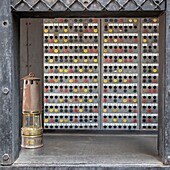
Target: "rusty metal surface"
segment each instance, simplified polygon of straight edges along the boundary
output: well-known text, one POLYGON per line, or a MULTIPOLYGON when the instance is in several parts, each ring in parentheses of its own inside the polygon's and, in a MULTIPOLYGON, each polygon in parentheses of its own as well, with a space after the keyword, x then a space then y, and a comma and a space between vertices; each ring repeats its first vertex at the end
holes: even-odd
POLYGON ((29 75, 23 78, 24 79, 23 96, 23 106, 22 110, 25 111, 29 112, 34 111, 41 111, 41 107, 40 92, 40 79, 34 76, 36 75, 33 74, 29 74, 29 75))
POLYGON ((161 11, 165 10, 166 6, 166 0, 11 0, 11 10, 14 11, 142 11, 146 10, 147 11, 155 11, 153 10, 161 11))

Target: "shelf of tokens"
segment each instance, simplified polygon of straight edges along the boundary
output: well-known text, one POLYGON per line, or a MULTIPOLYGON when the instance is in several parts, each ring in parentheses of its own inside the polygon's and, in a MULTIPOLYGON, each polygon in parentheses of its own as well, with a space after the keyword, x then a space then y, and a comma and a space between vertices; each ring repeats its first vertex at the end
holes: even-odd
POLYGON ((69 113, 71 114, 65 113, 60 113, 53 115, 55 114, 51 114, 47 113, 44 116, 44 123, 97 123, 99 121, 99 117, 98 114, 94 113, 89 113, 79 114, 75 114, 69 113))
POLYGON ((99 40, 98 34, 96 33, 80 33, 82 34, 78 33, 57 33, 59 34, 53 33, 49 33, 51 34, 44 34, 44 43, 57 43, 55 44, 59 43, 63 43, 67 44, 72 43, 97 43, 99 40))
POLYGON ((98 103, 78 103, 80 104, 74 103, 44 103, 44 111, 49 113, 98 113, 98 103))
POLYGON ((141 125, 141 129, 144 130, 158 130, 158 123, 142 123, 141 125))
POLYGON ((138 33, 106 33, 108 34, 104 33, 103 36, 103 43, 138 43, 139 39, 138 38, 138 33))
POLYGON ((142 63, 158 63, 159 61, 159 53, 143 53, 142 56, 142 63))
POLYGON ((104 84, 103 87, 103 93, 128 93, 126 92, 131 93, 137 93, 137 89, 138 85, 137 83, 133 83, 123 84, 117 83, 119 84, 104 84))
POLYGON ((137 123, 103 123, 102 126, 103 130, 104 129, 110 130, 108 129, 113 130, 111 129, 118 130, 136 130, 138 126, 137 123))
POLYGON ((158 114, 153 114, 155 113, 151 114, 142 114, 142 123, 150 123, 148 124, 153 123, 155 123, 153 124, 158 123, 158 114))
POLYGON ((152 44, 153 43, 158 43, 159 37, 159 33, 142 33, 142 43, 152 44))
POLYGON ((142 103, 142 107, 141 112, 144 113, 158 113, 158 103, 142 103))
POLYGON ((74 20, 76 19, 70 19, 66 22, 67 21, 63 22, 60 22, 56 20, 55 20, 50 23, 44 23, 44 33, 51 33, 55 32, 58 33, 56 32, 71 33, 78 32, 82 33, 80 32, 89 33, 97 33, 99 30, 99 19, 93 19, 97 21, 93 22, 90 22, 90 19, 81 19, 83 20, 79 23, 80 22, 74 23, 74 20))
POLYGON ((138 53, 138 44, 121 43, 104 43, 103 46, 103 53, 138 53))
POLYGON ((117 32, 115 33, 127 32, 125 33, 130 32, 138 32, 138 26, 139 28, 138 23, 139 25, 138 19, 124 19, 126 18, 120 19, 122 18, 118 19, 120 18, 115 19, 109 18, 111 19, 103 19, 103 29, 104 33, 110 33, 115 32, 113 33, 117 32))
POLYGON ((112 94, 113 93, 107 94, 108 93, 104 94, 103 95, 102 99, 103 103, 137 103, 138 101, 138 99, 137 94, 114 94, 116 93, 112 94))
POLYGON ((157 93, 153 93, 145 94, 143 92, 142 97, 142 103, 157 103, 158 101, 158 94, 157 93))
POLYGON ((144 53, 158 53, 159 51, 159 47, 158 43, 143 43, 142 46, 141 51, 144 53))
POLYGON ((138 104, 137 103, 133 104, 135 103, 103 103, 103 111, 101 112, 106 113, 135 113, 139 112, 137 111, 138 107, 137 109, 138 104))
POLYGON ((89 53, 91 54, 87 53, 86 54, 84 53, 74 53, 54 54, 45 53, 44 56, 44 63, 80 63, 78 64, 83 63, 98 63, 98 54, 94 53, 89 53))
POLYGON ((89 74, 85 73, 79 74, 75 73, 73 74, 69 73, 71 74, 65 74, 57 73, 53 74, 49 73, 45 73, 44 76, 44 82, 47 83, 96 83, 100 80, 97 79, 99 79, 99 75, 94 73, 89 74))
POLYGON ((46 64, 45 62, 44 67, 44 73, 98 73, 99 70, 97 62, 95 65, 95 63, 85 64, 86 63, 70 64, 71 63, 67 64, 63 63, 64 64, 48 64, 50 63, 46 64))
POLYGON ((108 53, 107 54, 103 54, 103 63, 138 63, 138 54, 114 54, 116 53, 112 54, 108 53))
POLYGON ((152 83, 145 84, 147 83, 142 83, 142 93, 158 93, 158 84, 157 83, 153 83, 151 84, 152 83))
POLYGON ((49 93, 44 93, 44 103, 97 103, 99 99, 98 100, 98 96, 97 92, 95 95, 95 93, 91 94, 69 94, 55 93, 47 94, 49 93))
POLYGON ((142 23, 142 33, 146 33, 144 34, 149 33, 158 33, 159 31, 159 23, 142 23))
POLYGON ((137 73, 138 65, 139 64, 131 63, 127 63, 129 64, 125 63, 121 63, 117 64, 113 63, 111 64, 103 64, 103 72, 106 73, 137 73))
POLYGON ((55 53, 53 54, 62 53, 78 53, 76 52, 81 53, 98 53, 99 51, 98 44, 96 43, 97 44, 92 44, 88 43, 88 44, 73 43, 67 44, 62 43, 58 44, 52 43, 48 44, 50 43, 44 43, 44 53, 55 53))
POLYGON ((51 124, 47 123, 44 123, 44 129, 84 129, 82 130, 87 129, 97 129, 99 128, 99 124, 95 123, 49 123, 51 124))
POLYGON ((71 93, 85 93, 83 94, 92 93, 98 93, 98 87, 99 89, 98 84, 94 83, 90 84, 78 84, 72 83, 74 84, 61 83, 63 84, 57 83, 45 83, 44 86, 44 93, 71 93))
POLYGON ((158 80, 159 74, 142 74, 142 83, 158 83, 158 80))
POLYGON ((138 122, 137 115, 136 113, 113 113, 115 114, 111 113, 103 113, 102 118, 104 123, 136 123, 138 122))
POLYGON ((103 74, 103 82, 104 84, 109 83, 116 83, 114 84, 119 83, 127 83, 125 84, 132 83, 137 83, 138 81, 138 74, 118 74, 112 73, 114 74, 103 74))
POLYGON ((143 64, 142 62, 142 72, 145 73, 153 73, 151 74, 155 73, 158 74, 159 70, 159 64, 157 63, 152 63, 154 64, 148 63, 150 64, 143 64))

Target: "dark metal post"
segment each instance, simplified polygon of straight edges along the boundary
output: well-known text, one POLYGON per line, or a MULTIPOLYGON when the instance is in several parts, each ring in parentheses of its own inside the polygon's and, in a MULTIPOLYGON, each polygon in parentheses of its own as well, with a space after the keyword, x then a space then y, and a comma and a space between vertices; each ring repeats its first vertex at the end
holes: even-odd
POLYGON ((163 163, 166 164, 170 164, 170 42, 169 44, 170 36, 170 1, 167 0, 167 4, 165 16, 165 20, 162 18, 161 22, 165 22, 162 25, 165 24, 165 29, 162 30, 162 32, 160 35, 160 37, 162 33, 163 38, 164 37, 165 37, 166 43, 165 47, 160 44, 160 49, 163 53, 163 55, 160 55, 160 62, 163 62, 163 67, 159 69, 163 70, 162 71, 162 75, 160 75, 160 77, 163 83, 162 90, 160 94, 160 101, 159 99, 160 108, 159 115, 160 113, 159 128, 159 133, 158 142, 159 140, 158 146, 159 150, 159 154, 163 163), (165 53, 165 57, 163 57, 164 55, 165 53))
POLYGON ((20 127, 19 126, 19 88, 19 76, 18 63, 19 57, 18 50, 19 50, 18 46, 19 42, 17 37, 19 37, 18 30, 18 26, 19 20, 15 19, 11 12, 10 5, 10 0, 0 1, 0 58, 0 164, 4 165, 8 165, 13 163, 18 156, 19 152, 20 141, 19 132, 20 127))

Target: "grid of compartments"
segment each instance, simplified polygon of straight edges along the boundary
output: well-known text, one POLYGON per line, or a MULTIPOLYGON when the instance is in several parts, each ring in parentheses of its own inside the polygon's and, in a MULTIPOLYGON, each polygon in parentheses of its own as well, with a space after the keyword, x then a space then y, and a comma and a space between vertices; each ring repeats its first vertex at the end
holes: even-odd
POLYGON ((103 83, 102 84, 102 119, 103 117, 102 126, 103 129, 128 130, 133 130, 138 129, 139 115, 139 110, 138 112, 139 104, 138 100, 139 96, 138 94, 139 72, 139 41, 140 43, 139 34, 139 25, 140 21, 137 19, 129 19, 125 18, 121 19, 115 18, 102 19, 103 38, 102 40, 103 44, 102 69, 103 74, 102 79, 103 83))
POLYGON ((141 119, 141 128, 150 130, 151 129, 157 129, 158 127, 158 87, 159 67, 159 43, 158 45, 159 39, 159 23, 158 19, 154 18, 145 18, 147 19, 142 19, 142 62, 142 68, 141 72, 142 76, 142 95, 141 104, 142 102, 141 119))
POLYGON ((44 22, 44 91, 44 125, 45 129, 97 129, 100 127, 99 104, 99 77, 99 42, 100 44, 99 37, 99 19, 92 19, 80 18, 70 19, 64 18, 66 19, 45 19, 44 22))
POLYGON ((158 78, 159 70, 158 66, 159 52, 158 44, 159 38, 159 22, 157 18, 149 18, 145 19, 135 18, 107 18, 103 19, 91 18, 65 18, 59 19, 45 19, 44 22, 44 129, 89 129, 116 130, 157 130, 158 124, 158 78))

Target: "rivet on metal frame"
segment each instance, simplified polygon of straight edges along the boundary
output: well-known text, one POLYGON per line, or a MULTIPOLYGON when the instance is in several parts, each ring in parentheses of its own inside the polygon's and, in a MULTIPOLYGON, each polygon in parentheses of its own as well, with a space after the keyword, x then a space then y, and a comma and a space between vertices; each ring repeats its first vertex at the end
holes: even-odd
POLYGON ((2 157, 4 161, 10 160, 9 159, 9 154, 4 154, 2 157))
POLYGON ((2 90, 5 95, 7 95, 9 93, 9 89, 6 87, 4 88, 2 89, 4 90, 2 90))

